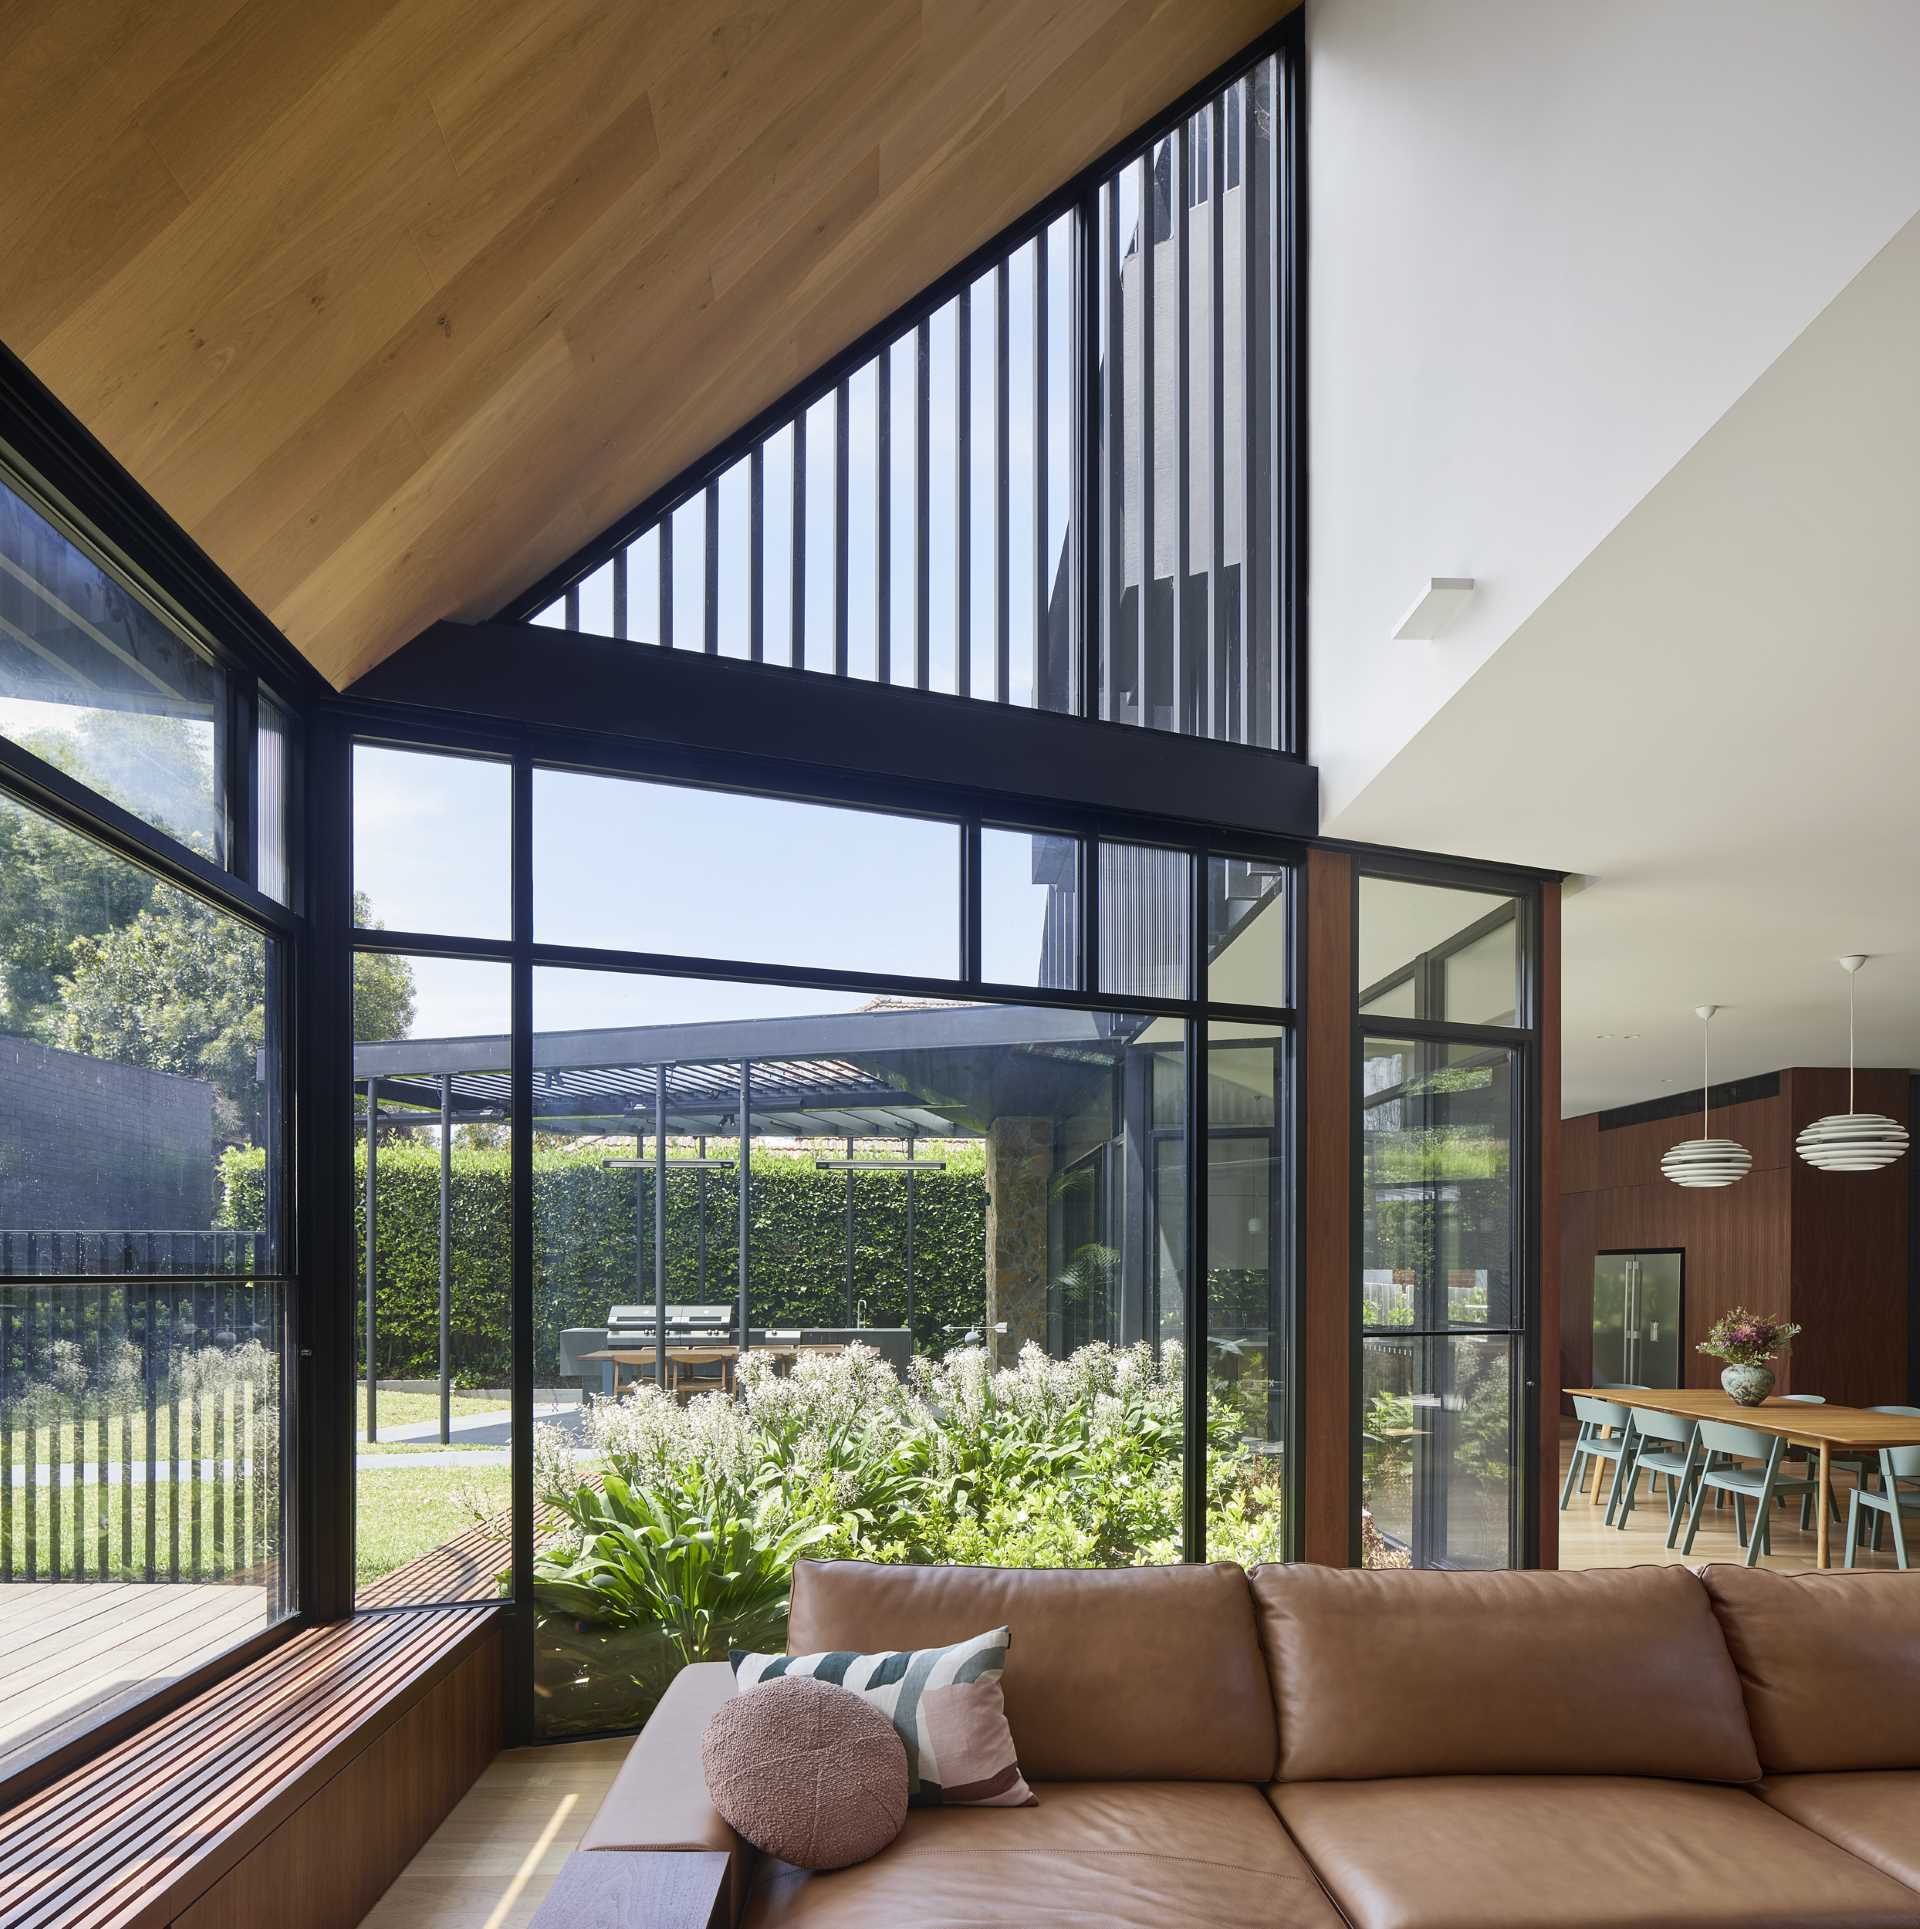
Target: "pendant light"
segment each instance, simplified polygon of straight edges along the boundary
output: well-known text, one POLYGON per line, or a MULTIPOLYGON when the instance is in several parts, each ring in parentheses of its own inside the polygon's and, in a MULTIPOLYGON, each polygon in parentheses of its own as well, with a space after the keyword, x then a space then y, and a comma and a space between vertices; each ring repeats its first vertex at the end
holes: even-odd
POLYGON ((1817 1119, 1801 1131, 1795 1143, 1799 1155, 1810 1164, 1825 1171, 1858 1172, 1878 1170, 1905 1154, 1909 1143, 1908 1131, 1895 1120, 1879 1113, 1862 1113, 1855 1110, 1855 978, 1868 959, 1863 955, 1851 955, 1838 960, 1849 978, 1849 1095, 1847 1112, 1817 1119))
POLYGON ((1750 1151, 1733 1140, 1709 1137, 1710 1079, 1707 1039, 1711 1019, 1720 1007, 1708 1004, 1695 1009, 1703 1024, 1703 1105, 1701 1137, 1676 1143, 1661 1159, 1661 1172, 1671 1183, 1688 1188, 1719 1188, 1735 1183, 1749 1172, 1752 1161, 1750 1151))

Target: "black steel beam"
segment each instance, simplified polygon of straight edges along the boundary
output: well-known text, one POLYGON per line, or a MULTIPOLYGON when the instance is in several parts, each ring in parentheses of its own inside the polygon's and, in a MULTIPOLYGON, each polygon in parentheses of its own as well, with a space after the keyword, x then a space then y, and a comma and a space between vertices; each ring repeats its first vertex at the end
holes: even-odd
POLYGON ((1010 706, 975 704, 964 699, 665 651, 637 652, 616 642, 520 624, 442 622, 378 665, 352 687, 356 699, 494 718, 515 729, 568 730, 684 752, 725 781, 743 782, 744 759, 761 758, 792 772, 787 787, 829 795, 851 775, 979 795, 986 789, 1137 817, 1143 809, 1221 831, 1307 838, 1317 827, 1317 777, 1311 766, 1264 751, 1010 706))

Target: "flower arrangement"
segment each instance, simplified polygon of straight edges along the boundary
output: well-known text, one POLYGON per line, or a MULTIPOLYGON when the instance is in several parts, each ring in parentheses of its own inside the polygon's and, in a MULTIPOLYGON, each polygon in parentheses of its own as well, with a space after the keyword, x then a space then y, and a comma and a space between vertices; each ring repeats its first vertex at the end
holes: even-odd
POLYGON ((1803 1330, 1798 1323, 1776 1320, 1737 1306, 1720 1317, 1697 1347, 1698 1351, 1737 1366, 1760 1366, 1780 1352, 1803 1330))

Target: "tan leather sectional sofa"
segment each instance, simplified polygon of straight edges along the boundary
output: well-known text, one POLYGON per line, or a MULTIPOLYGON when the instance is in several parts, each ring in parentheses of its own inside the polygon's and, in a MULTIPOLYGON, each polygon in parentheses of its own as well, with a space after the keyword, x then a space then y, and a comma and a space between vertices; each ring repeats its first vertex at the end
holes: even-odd
POLYGON ((1536 1924, 1920 1927, 1920 1577, 1890 1572, 1797 1575, 1725 1567, 1488 1574, 1222 1566, 1091 1572, 898 1568, 822 1562, 797 1569, 789 1641, 792 1652, 936 1646, 1005 1622, 1013 1632, 1004 1696, 1036 1808, 914 1810, 896 1843, 866 1865, 814 1875, 754 1856, 706 1802, 697 1744, 708 1717, 733 1688, 724 1663, 683 1672, 634 1746, 583 1846, 608 1849, 724 1849, 732 1858, 731 1905, 736 1923, 854 1929, 961 1924, 1261 1925, 1261 1929, 1535 1929, 1536 1924))

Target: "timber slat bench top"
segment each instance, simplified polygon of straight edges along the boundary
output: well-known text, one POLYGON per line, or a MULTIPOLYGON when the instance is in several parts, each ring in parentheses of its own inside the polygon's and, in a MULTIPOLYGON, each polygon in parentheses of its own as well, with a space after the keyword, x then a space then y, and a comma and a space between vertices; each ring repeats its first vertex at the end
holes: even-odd
POLYGON ((499 1606, 462 1605, 365 1615, 301 1632, 0 1814, 0 1929, 125 1929, 170 1923, 492 1634, 499 1606))
POLYGON ((695 1851, 653 1852, 594 1850, 571 1854, 528 1929, 707 1929, 719 1923, 730 1859, 723 1853, 695 1851))

